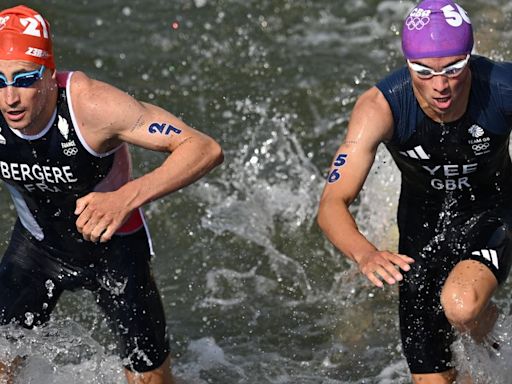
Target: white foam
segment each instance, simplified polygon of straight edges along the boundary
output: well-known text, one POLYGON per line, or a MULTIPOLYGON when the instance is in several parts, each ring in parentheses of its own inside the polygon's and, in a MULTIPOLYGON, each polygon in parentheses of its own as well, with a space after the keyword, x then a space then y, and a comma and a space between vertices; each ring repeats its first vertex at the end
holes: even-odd
POLYGON ((494 328, 483 343, 476 343, 467 335, 459 336, 452 346, 455 357, 457 368, 460 372, 466 372, 470 374, 474 384, 501 384, 510 382, 512 375, 512 317, 508 316, 500 315, 494 328), (499 349, 493 348, 492 343, 499 343, 499 349))
POLYGON ((116 384, 123 381, 123 371, 120 359, 116 356, 110 355, 78 324, 70 320, 56 320, 44 327, 36 327, 32 330, 22 329, 10 325, 0 327, 0 356, 3 361, 10 361, 16 356, 24 356, 25 359, 16 378, 16 383, 53 384, 67 383, 82 384, 116 384))

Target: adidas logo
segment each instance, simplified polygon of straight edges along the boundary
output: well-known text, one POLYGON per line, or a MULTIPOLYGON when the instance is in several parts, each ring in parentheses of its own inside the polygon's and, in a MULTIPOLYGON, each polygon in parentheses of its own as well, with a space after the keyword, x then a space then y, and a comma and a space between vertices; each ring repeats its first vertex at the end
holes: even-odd
POLYGON ((416 159, 426 160, 430 159, 430 157, 424 150, 421 146, 421 145, 407 151, 400 151, 399 153, 403 155, 404 156, 416 159))
POLYGON ((497 253, 495 250, 491 249, 483 249, 479 251, 473 251, 472 254, 473 255, 482 257, 487 260, 492 262, 493 265, 499 270, 497 253))

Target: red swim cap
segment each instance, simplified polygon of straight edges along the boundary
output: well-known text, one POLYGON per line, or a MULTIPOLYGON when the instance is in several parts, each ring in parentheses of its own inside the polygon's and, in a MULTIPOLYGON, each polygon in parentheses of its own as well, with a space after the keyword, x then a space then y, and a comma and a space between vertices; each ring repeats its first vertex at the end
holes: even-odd
POLYGON ((0 60, 19 60, 32 62, 55 70, 55 67, 49 23, 37 12, 25 6, 18 6, 0 11, 0 60))

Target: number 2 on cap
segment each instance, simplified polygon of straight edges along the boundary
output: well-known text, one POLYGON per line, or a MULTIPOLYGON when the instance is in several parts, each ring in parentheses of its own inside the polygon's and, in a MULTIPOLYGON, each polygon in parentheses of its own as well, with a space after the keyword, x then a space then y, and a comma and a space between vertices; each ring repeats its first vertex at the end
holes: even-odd
POLYGON ((49 38, 49 33, 45 21, 41 15, 37 14, 34 18, 28 17, 30 18, 24 18, 20 19, 21 24, 25 27, 23 34, 31 35, 32 36, 41 37, 40 27, 42 27, 43 37, 47 39, 49 38))

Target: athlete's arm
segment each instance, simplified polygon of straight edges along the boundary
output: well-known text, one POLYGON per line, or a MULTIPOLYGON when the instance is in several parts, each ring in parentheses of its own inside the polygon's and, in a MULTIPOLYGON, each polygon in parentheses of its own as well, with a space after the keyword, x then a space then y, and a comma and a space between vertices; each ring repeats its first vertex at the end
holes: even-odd
POLYGON ((318 222, 322 230, 338 250, 357 263, 361 271, 374 284, 379 287, 383 285, 382 279, 391 285, 403 278, 397 267, 407 271, 414 260, 408 257, 387 251, 380 251, 361 234, 349 209, 350 204, 354 201, 361 189, 374 161, 378 145, 382 142, 391 138, 393 130, 393 117, 388 104, 381 92, 375 86, 361 95, 352 112, 345 140, 336 152, 320 202, 318 214, 318 222))
POLYGON ((170 153, 161 165, 152 171, 127 183, 114 192, 93 192, 77 200, 76 212, 78 216, 77 227, 86 240, 105 242, 109 240, 133 210, 149 202, 186 186, 198 179, 223 161, 223 155, 220 146, 210 137, 190 127, 166 110, 150 104, 140 102, 121 90, 104 83, 90 79, 81 72, 73 74, 71 92, 76 118, 83 136, 90 147, 99 153, 103 153, 116 147, 124 141, 151 150, 170 153))

